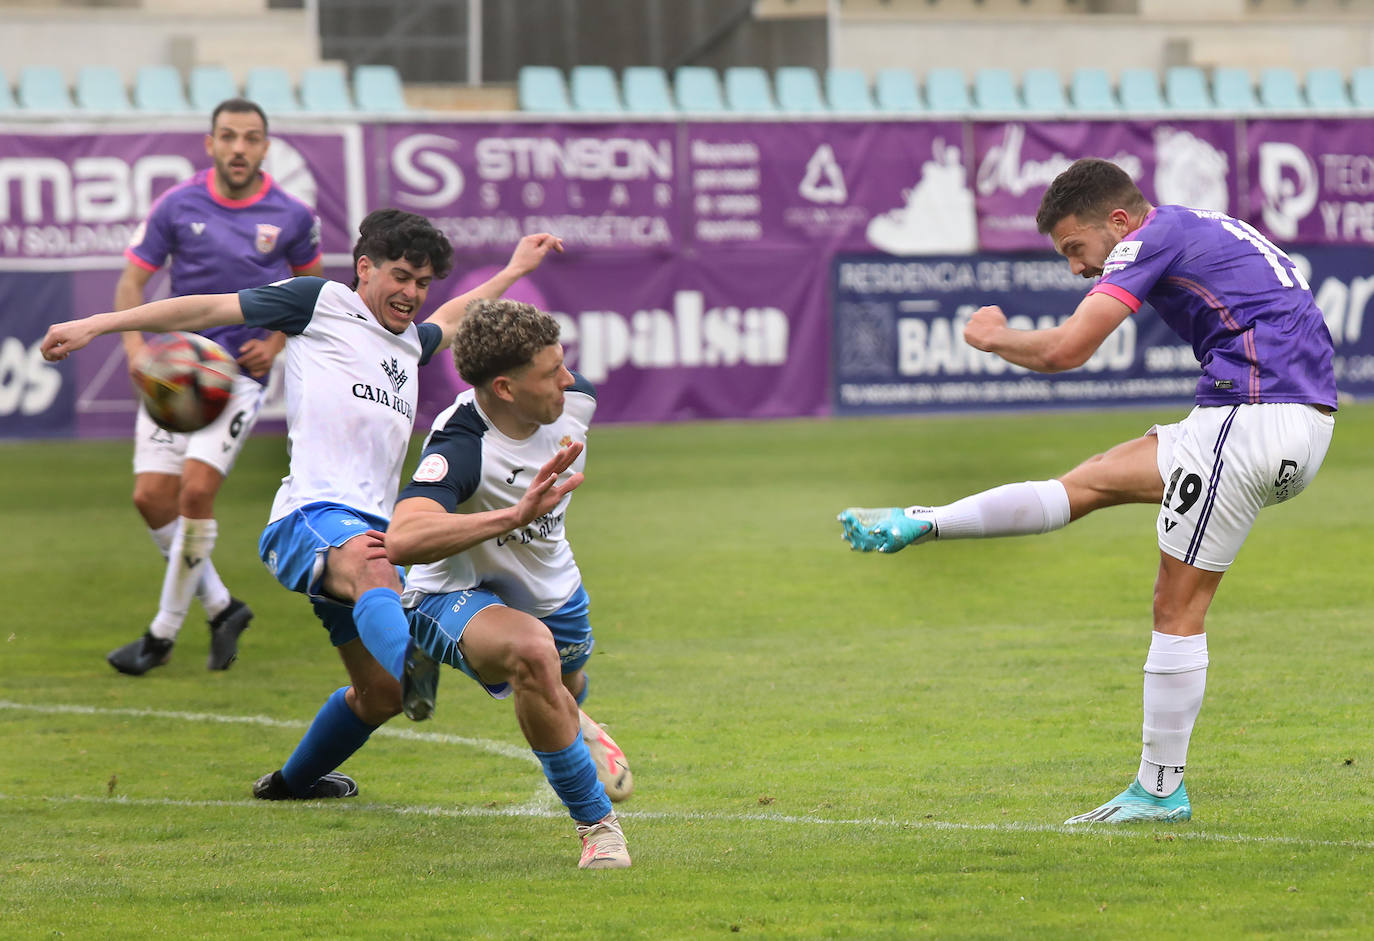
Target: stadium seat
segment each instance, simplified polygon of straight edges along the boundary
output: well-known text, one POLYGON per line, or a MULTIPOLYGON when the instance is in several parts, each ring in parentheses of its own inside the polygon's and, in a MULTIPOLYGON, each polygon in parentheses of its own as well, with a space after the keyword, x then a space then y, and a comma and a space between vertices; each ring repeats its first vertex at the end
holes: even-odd
POLYGON ((926 104, 931 113, 965 113, 973 110, 964 73, 960 68, 933 68, 927 73, 925 82, 926 104))
POLYGON ((355 104, 359 110, 378 113, 402 113, 409 110, 404 95, 404 89, 400 74, 395 67, 387 64, 365 64, 356 66, 353 71, 353 93, 355 104))
POLYGON ((779 108, 784 112, 790 114, 810 114, 825 113, 828 109, 825 101, 822 97, 819 78, 815 70, 806 66, 779 67, 774 73, 774 84, 779 108))
POLYGON ((1028 68, 1022 75, 1022 98, 1027 109, 1037 112, 1049 114, 1059 114, 1068 111, 1068 105, 1061 80, 1057 71, 1049 68, 1028 68))
POLYGON ((993 67, 984 67, 976 70, 973 80, 972 100, 981 112, 1011 113, 1023 111, 1024 106, 1018 94, 1013 77, 1008 69, 993 67))
POLYGON ((1350 87, 1352 102, 1355 107, 1365 109, 1374 109, 1374 66, 1358 67, 1352 71, 1350 87))
POLYGON ((655 66, 626 67, 622 74, 622 89, 626 111, 636 114, 655 114, 674 113, 676 109, 669 86, 668 77, 662 68, 655 66))
POLYGON ((858 114, 875 112, 874 102, 868 86, 867 78, 861 70, 848 68, 829 68, 825 74, 825 93, 831 111, 858 114))
POLYGON ((35 111, 72 111, 74 107, 61 69, 49 66, 29 66, 20 70, 17 100, 23 109, 35 111))
POLYGON ((586 113, 622 113, 624 109, 614 71, 610 67, 593 65, 580 65, 572 68, 569 74, 569 88, 571 104, 575 111, 586 113))
POLYGON ((1229 112, 1244 113, 1253 111, 1259 108, 1248 70, 1237 67, 1217 67, 1213 73, 1213 89, 1214 99, 1218 107, 1229 112))
POLYGON ((192 70, 189 82, 190 104, 193 109, 208 114, 221 102, 227 99, 239 96, 238 86, 228 69, 218 66, 197 66, 192 70))
POLYGON ((1161 95, 1158 77, 1154 69, 1144 68, 1126 68, 1121 71, 1118 86, 1119 101, 1123 109, 1134 112, 1158 112, 1166 109, 1165 103, 1161 95))
POLYGON ((1305 84, 1305 91, 1308 103, 1314 110, 1329 111, 1338 111, 1349 110, 1352 105, 1345 81, 1339 69, 1333 68, 1313 68, 1306 73, 1305 84))
POLYGON ((923 111, 923 105, 917 89, 915 77, 908 69, 898 67, 881 69, 876 73, 874 89, 876 103, 879 110, 888 113, 909 113, 923 111))
POLYGON ((1261 104, 1265 109, 1291 111, 1306 110, 1306 104, 1299 86, 1296 74, 1291 69, 1279 67, 1270 67, 1262 70, 1260 75, 1259 94, 1261 104))
POLYGON ((141 66, 136 73, 133 94, 133 104, 140 112, 179 113, 188 111, 189 107, 183 88, 181 76, 176 67, 169 65, 141 66))
POLYGON ((1202 70, 1195 66, 1174 66, 1166 70, 1164 85, 1164 94, 1167 105, 1174 111, 1209 111, 1214 109, 1214 103, 1208 89, 1206 77, 1202 70))
POLYGON ((679 108, 684 112, 695 113, 720 113, 726 110, 718 76, 715 70, 709 67, 697 66, 685 66, 677 69, 674 75, 674 91, 679 108))
POLYGON ((772 113, 777 111, 770 86, 768 74, 761 68, 748 66, 734 66, 724 70, 724 88, 726 104, 731 111, 741 113, 772 113))
POLYGON ((258 104, 268 115, 296 112, 300 110, 300 104, 296 97, 291 78, 285 69, 279 67, 259 66, 248 69, 244 85, 244 97, 258 104))
POLYGON ((346 74, 341 68, 324 66, 307 67, 302 71, 299 91, 301 107, 308 112, 333 113, 350 112, 355 109, 347 84, 346 74))
POLYGON ((105 66, 82 66, 78 72, 75 93, 77 107, 87 111, 111 114, 128 112, 132 109, 121 72, 117 68, 105 66))
POLYGON ((1109 77, 1104 69, 1083 67, 1075 69, 1071 78, 1069 96, 1075 111, 1082 112, 1104 113, 1120 111, 1120 105, 1116 98, 1109 77))
POLYGON ((520 109, 524 111, 559 114, 572 111, 562 71, 558 67, 546 66, 522 66, 517 74, 517 96, 520 109))

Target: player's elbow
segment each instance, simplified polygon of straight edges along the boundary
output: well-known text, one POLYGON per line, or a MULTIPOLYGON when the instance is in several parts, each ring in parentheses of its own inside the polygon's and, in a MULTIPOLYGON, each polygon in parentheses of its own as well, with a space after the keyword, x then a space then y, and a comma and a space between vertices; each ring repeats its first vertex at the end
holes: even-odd
POLYGON ((1085 364, 1091 357, 1093 349, 1067 339, 1052 344, 1043 351, 1040 372, 1057 373, 1075 369, 1085 364))

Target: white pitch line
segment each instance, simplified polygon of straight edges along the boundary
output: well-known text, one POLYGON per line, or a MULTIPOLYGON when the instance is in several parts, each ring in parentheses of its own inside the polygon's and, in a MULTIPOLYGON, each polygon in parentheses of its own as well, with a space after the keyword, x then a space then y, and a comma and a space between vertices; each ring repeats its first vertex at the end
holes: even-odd
MULTIPOLYGON (((924 819, 912 821, 893 818, 830 818, 807 815, 681 811, 630 811, 618 806, 616 814, 627 819, 684 822, 758 823, 809 826, 847 826, 874 829, 899 829, 983 833, 1044 833, 1086 837, 1095 836, 1257 845, 1374 850, 1374 840, 1316 840, 1310 838, 1217 833, 1196 828, 1171 826, 1167 830, 1144 825, 1132 826, 1001 823, 965 823, 924 819)), ((385 813, 401 816, 428 816, 448 818, 503 817, 563 818, 567 811, 558 805, 551 789, 544 787, 523 805, 507 808, 400 805, 353 801, 287 802, 282 805, 303 811, 318 810, 385 813)), ((309 723, 298 720, 279 720, 264 716, 235 716, 129 708, 108 708, 60 704, 42 706, 0 700, 0 709, 49 714, 120 715, 129 717, 244 724, 293 729, 305 728, 309 723)), ((42 801, 56 803, 120 804, 131 806, 210 807, 262 807, 262 801, 191 800, 84 796, 23 796, 0 794, 0 801, 42 801)), ((404 739, 471 747, 502 756, 538 762, 528 750, 501 742, 382 726, 374 734, 404 739)))
MULTIPOLYGON (((148 718, 167 721, 211 722, 229 724, 244 724, 287 729, 306 729, 310 722, 302 720, 280 720, 265 716, 239 716, 219 714, 156 710, 140 708, 110 708, 63 704, 37 705, 0 700, 0 708, 44 714, 70 714, 148 718)), ((527 746, 518 746, 490 740, 470 738, 442 733, 423 732, 403 727, 382 726, 371 734, 378 736, 433 743, 460 745, 504 757, 525 761, 538 765, 538 760, 527 746)))

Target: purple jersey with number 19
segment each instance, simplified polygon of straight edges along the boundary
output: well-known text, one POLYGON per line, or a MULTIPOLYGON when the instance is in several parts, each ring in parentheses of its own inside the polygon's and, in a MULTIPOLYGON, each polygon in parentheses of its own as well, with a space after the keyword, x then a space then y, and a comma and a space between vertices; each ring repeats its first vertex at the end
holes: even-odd
POLYGON ((1181 338, 1190 343, 1203 371, 1195 396, 1199 406, 1256 403, 1305 403, 1336 407, 1332 340, 1306 280, 1288 256, 1247 223, 1218 212, 1166 205, 1152 209, 1139 229, 1127 235, 1108 256, 1101 279, 1090 293, 1105 293, 1125 303, 1135 313, 1146 300, 1181 338))

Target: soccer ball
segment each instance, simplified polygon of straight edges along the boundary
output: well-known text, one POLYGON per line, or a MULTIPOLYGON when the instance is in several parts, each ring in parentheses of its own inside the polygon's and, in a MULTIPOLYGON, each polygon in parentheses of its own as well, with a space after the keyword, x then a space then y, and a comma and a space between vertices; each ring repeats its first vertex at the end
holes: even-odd
POLYGON ((178 332, 153 337, 134 368, 134 378, 143 403, 154 422, 167 431, 186 433, 202 429, 219 417, 230 400, 239 369, 233 357, 215 342, 197 334, 178 332))

